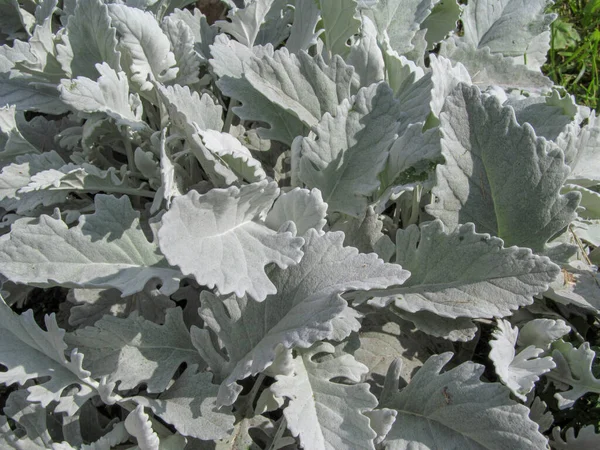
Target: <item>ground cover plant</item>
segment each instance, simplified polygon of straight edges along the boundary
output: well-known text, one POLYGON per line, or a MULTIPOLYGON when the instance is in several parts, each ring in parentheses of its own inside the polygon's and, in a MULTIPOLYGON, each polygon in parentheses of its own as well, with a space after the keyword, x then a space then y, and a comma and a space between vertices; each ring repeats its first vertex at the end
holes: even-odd
POLYGON ((600 447, 596 407, 600 386, 597 357, 600 284, 596 266, 600 260, 600 124, 593 109, 581 105, 540 71, 551 45, 551 24, 556 17, 547 1, 473 0, 462 6, 451 0, 225 0, 226 17, 211 23, 190 1, 4 0, 0 12, 0 209, 0 382, 3 386, 0 447, 22 449, 532 449, 575 449, 600 447))

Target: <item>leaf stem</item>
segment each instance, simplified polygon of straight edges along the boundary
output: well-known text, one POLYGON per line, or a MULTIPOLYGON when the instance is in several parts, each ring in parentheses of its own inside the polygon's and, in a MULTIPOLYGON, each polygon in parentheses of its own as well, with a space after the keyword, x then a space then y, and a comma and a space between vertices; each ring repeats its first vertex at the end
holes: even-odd
POLYGON ((275 450, 275 446, 287 428, 287 422, 284 415, 280 418, 279 425, 277 431, 274 436, 272 441, 267 450, 275 450))
POLYGON ((233 109, 234 107, 239 105, 239 102, 235 99, 231 99, 228 106, 228 110, 226 116, 223 128, 223 132, 228 133, 231 127, 234 115, 233 109))

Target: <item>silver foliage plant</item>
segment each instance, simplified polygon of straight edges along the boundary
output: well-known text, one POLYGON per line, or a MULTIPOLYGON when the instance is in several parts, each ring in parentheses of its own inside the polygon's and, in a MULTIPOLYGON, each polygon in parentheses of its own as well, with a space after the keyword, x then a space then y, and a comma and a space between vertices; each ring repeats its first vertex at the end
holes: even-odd
POLYGON ((581 317, 600 314, 600 253, 600 123, 594 112, 580 105, 539 71, 549 48, 549 1, 473 0, 462 6, 451 0, 227 0, 227 16, 211 25, 191 1, 7 0, 0 1, 0 268, 0 382, 8 387, 0 422, 2 449, 73 449, 489 449, 600 448, 600 439, 591 428, 562 430, 553 424, 552 411, 570 408, 586 393, 600 393, 600 382, 591 371, 597 354, 582 338, 581 317), (57 313, 35 318, 41 299, 32 289, 61 286, 65 295, 57 313), (544 388, 554 393, 549 406, 538 396, 544 388))

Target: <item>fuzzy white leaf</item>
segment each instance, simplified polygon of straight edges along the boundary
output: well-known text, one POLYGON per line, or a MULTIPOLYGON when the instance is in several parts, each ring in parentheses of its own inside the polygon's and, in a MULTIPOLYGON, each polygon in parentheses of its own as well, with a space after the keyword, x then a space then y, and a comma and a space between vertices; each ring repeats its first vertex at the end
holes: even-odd
POLYGON ((192 328, 192 334, 198 342, 196 346, 213 371, 223 380, 219 397, 220 403, 229 404, 234 402, 241 388, 234 382, 262 371, 272 363, 276 356, 276 346, 307 348, 317 341, 331 338, 333 331, 331 321, 347 308, 347 302, 338 295, 349 290, 368 289, 402 283, 409 274, 398 265, 385 264, 373 254, 360 254, 352 247, 342 247, 343 233, 326 233, 322 235, 311 229, 305 235, 304 256, 298 265, 282 270, 275 270, 270 274, 277 292, 260 303, 244 298, 230 298, 223 301, 211 295, 205 295, 202 304, 201 314, 210 329, 214 330, 227 350, 228 356, 226 361, 214 344, 208 331, 192 328))
POLYGON ((303 138, 302 143, 299 178, 310 188, 318 188, 322 193, 324 201, 328 204, 330 212, 337 211, 357 217, 366 211, 368 196, 378 188, 380 182, 377 176, 382 170, 403 116, 399 103, 392 97, 390 88, 383 82, 360 90, 353 102, 344 101, 336 109, 334 115, 326 113, 314 131, 315 137, 303 138))
POLYGON ((78 77, 73 80, 62 80, 59 88, 62 101, 72 107, 74 110, 89 114, 99 112, 104 113, 115 120, 118 125, 127 125, 136 130, 145 130, 148 126, 133 110, 130 101, 128 80, 124 72, 117 73, 106 63, 96 64, 96 70, 100 73, 100 77, 95 81, 85 77, 78 77))
POLYGON ((194 36, 194 49, 200 57, 203 64, 210 58, 210 50, 209 46, 213 44, 215 37, 218 33, 217 29, 209 25, 206 18, 198 8, 194 8, 193 12, 188 9, 176 9, 171 16, 172 17, 183 22, 188 25, 194 36))
POLYGON ((421 225, 420 229, 413 225, 405 230, 398 230, 396 238, 397 251, 396 262, 410 270, 412 275, 403 286, 385 291, 369 293, 365 296, 386 297, 388 302, 393 300, 398 307, 409 312, 429 311, 445 317, 502 317, 511 314, 513 310, 533 302, 533 296, 545 291, 559 273, 559 268, 547 258, 534 255, 529 249, 513 247, 503 248, 502 240, 475 232, 473 224, 460 225, 454 232, 447 231, 439 220, 421 225))
POLYGON ((262 167, 262 165, 240 141, 230 134, 213 130, 207 130, 199 132, 207 149, 211 151, 221 159, 240 179, 249 183, 257 182, 267 178, 266 174, 262 167))
POLYGON ((478 48, 472 43, 458 41, 452 37, 443 41, 439 54, 456 62, 462 63, 467 69, 471 77, 473 84, 483 88, 490 86, 498 86, 506 90, 518 88, 535 93, 547 92, 552 86, 554 82, 537 70, 531 69, 524 65, 518 64, 511 58, 506 58, 499 54, 493 54, 488 47, 478 48))
POLYGON ((385 79, 385 63, 382 52, 377 42, 377 31, 371 20, 367 17, 363 15, 361 31, 358 44, 352 46, 346 61, 354 67, 359 78, 361 86, 367 86, 385 79))
POLYGON ((290 145, 296 136, 306 134, 306 128, 303 124, 293 113, 282 108, 275 104, 260 91, 255 89, 243 75, 244 69, 244 63, 250 60, 255 56, 261 58, 268 56, 272 58, 274 53, 272 46, 248 48, 236 41, 230 40, 224 35, 220 35, 215 39, 215 43, 211 48, 213 57, 210 61, 212 68, 219 77, 216 84, 226 96, 234 98, 243 105, 232 108, 236 115, 245 120, 258 120, 267 124, 270 128, 257 128, 260 138, 277 140, 290 145))
POLYGON ((62 36, 63 41, 67 40, 66 44, 57 45, 58 58, 63 68, 72 78, 80 76, 95 80, 103 73, 96 69, 96 64, 105 64, 117 72, 121 71, 120 59, 121 55, 117 50, 116 29, 111 25, 111 21, 106 4, 99 0, 82 0, 77 2, 73 15, 69 17, 65 35, 62 36))
POLYGON ((364 413, 372 410, 377 404, 377 399, 369 391, 368 383, 360 383, 361 377, 368 372, 368 368, 354 359, 351 355, 347 354, 319 361, 314 359, 316 355, 330 354, 334 352, 334 347, 327 343, 321 343, 300 352, 293 362, 294 373, 289 376, 281 375, 276 377, 276 381, 270 388, 277 396, 290 398, 289 404, 284 408, 283 413, 288 422, 288 427, 294 436, 299 436, 302 447, 318 450, 332 450, 350 446, 354 449, 375 449, 373 441, 377 434, 369 425, 369 420, 364 413), (343 384, 332 380, 341 378, 351 381, 353 384, 343 384))
POLYGON ((552 356, 556 364, 556 368, 546 375, 550 380, 554 380, 565 385, 572 386, 569 390, 562 392, 558 392, 554 395, 558 402, 558 405, 561 410, 571 407, 579 398, 589 392, 600 393, 600 379, 595 378, 592 371, 592 365, 596 356, 595 352, 591 350, 589 342, 585 342, 576 349, 572 344, 559 340, 552 345, 552 356))
POLYGON ((216 24, 222 30, 236 38, 237 41, 250 48, 253 46, 261 26, 270 9, 273 4, 274 0, 247 0, 243 9, 233 8, 229 11, 227 18, 231 21, 217 21, 216 24))
POLYGON ((265 224, 273 230, 279 230, 281 226, 290 220, 294 222, 298 235, 301 236, 305 235, 309 229, 313 228, 320 232, 326 224, 327 205, 323 200, 320 192, 317 188, 310 191, 304 189, 296 188, 288 192, 283 193, 278 197, 268 214, 265 220, 265 224))
POLYGON ((549 25, 556 18, 556 14, 545 14, 545 10, 548 5, 548 0, 532 0, 525 2, 518 0, 478 0, 467 4, 463 11, 461 18, 464 28, 464 34, 460 39, 479 48, 488 47, 492 53, 514 58, 520 64, 524 64, 531 68, 539 70, 546 60, 546 55, 550 47, 550 34, 549 25))
POLYGON ((518 334, 518 327, 513 327, 507 320, 499 320, 496 328, 492 334, 489 357, 492 362, 501 381, 512 391, 515 396, 524 401, 526 400, 526 396, 534 387, 540 376, 557 366, 550 357, 537 358, 544 350, 531 345, 516 354, 515 350, 518 334))
POLYGON ((573 221, 580 195, 574 192, 560 195, 560 189, 567 176, 569 169, 564 163, 563 153, 554 145, 542 138, 537 138, 529 125, 520 126, 516 123, 513 110, 509 107, 502 108, 495 97, 483 98, 476 87, 470 87, 460 84, 447 100, 440 117, 442 133, 442 153, 447 163, 436 168, 436 185, 432 192, 438 200, 426 208, 427 212, 440 219, 452 230, 462 223, 473 222, 479 232, 486 232, 502 238, 506 246, 514 245, 531 248, 535 252, 544 251, 547 241, 573 221))
POLYGON ((312 58, 305 51, 295 55, 282 48, 274 53, 272 58, 266 55, 259 59, 255 57, 248 59, 244 65, 244 76, 256 91, 260 92, 272 102, 285 110, 290 112, 306 126, 315 126, 326 112, 334 113, 338 104, 344 100, 350 98, 352 83, 355 77, 354 68, 348 65, 338 56, 334 57, 327 66, 321 57, 312 58))
POLYGON ((150 407, 156 415, 160 417, 166 422, 172 424, 178 432, 185 436, 189 436, 204 440, 214 440, 223 438, 229 434, 233 428, 235 417, 229 408, 217 408, 216 400, 218 386, 211 383, 212 374, 204 372, 197 372, 198 365, 190 365, 182 375, 165 391, 156 398, 137 396, 131 399, 140 405, 150 407))
POLYGON ((140 450, 159 450, 160 440, 154 431, 148 415, 146 414, 141 406, 137 406, 134 410, 129 413, 124 422, 126 430, 137 439, 138 446, 140 450))
POLYGON ((184 86, 191 85, 199 81, 200 65, 202 61, 200 57, 194 48, 194 35, 192 29, 183 21, 168 16, 163 23, 163 30, 169 39, 178 70, 177 75, 174 79, 169 81, 169 84, 178 84, 184 86))
POLYGON ((169 39, 163 32, 152 14, 135 8, 119 4, 109 4, 108 9, 113 25, 117 30, 119 38, 118 48, 127 62, 125 66, 131 81, 142 91, 148 91, 153 89, 152 81, 158 81, 164 83, 174 79, 177 74, 175 55, 171 52, 169 39))
POLYGON ((304 241, 287 233, 277 233, 256 220, 269 210, 279 191, 276 184, 264 181, 239 188, 214 189, 203 196, 194 191, 174 199, 170 210, 162 217, 162 226, 159 232, 159 241, 161 249, 170 263, 179 266, 184 274, 192 274, 199 284, 215 287, 223 294, 235 293, 240 297, 247 293, 260 302, 268 295, 276 292, 275 287, 266 275, 264 267, 271 262, 282 268, 297 264, 302 256, 301 247, 304 241))
POLYGON ((2 339, 0 343, 0 363, 8 369, 0 374, 0 382, 9 385, 13 383, 25 384, 29 380, 33 380, 43 377, 49 377, 48 381, 28 387, 29 395, 27 399, 32 402, 40 402, 45 408, 50 402, 57 401, 56 412, 66 412, 70 415, 74 414, 86 401, 96 394, 93 384, 88 383, 90 373, 82 368, 83 354, 73 350, 68 360, 65 356, 67 345, 63 339, 66 331, 58 327, 54 313, 45 317, 45 324, 47 331, 42 330, 35 322, 32 309, 18 315, 9 308, 1 297, 0 300, 0 328, 2 332, 2 339), (65 396, 61 396, 66 388, 73 384, 78 386, 78 390, 65 396))
POLYGON ((571 331, 571 327, 565 323, 565 321, 561 319, 556 320, 552 319, 533 319, 524 324, 518 334, 517 344, 522 347, 534 346, 546 350, 550 349, 550 344, 559 339, 563 336, 571 331))
POLYGON ((410 52, 414 47, 411 42, 424 20, 428 17, 435 2, 432 0, 379 0, 375 6, 365 13, 371 15, 378 29, 380 40, 388 39, 392 48, 401 55, 410 52))
POLYGON ((298 53, 302 50, 308 51, 310 47, 316 44, 319 33, 314 32, 320 17, 320 11, 317 2, 308 2, 302 1, 295 4, 294 13, 294 17, 290 32, 290 35, 286 42, 286 47, 290 53, 298 53))
POLYGON ((11 164, 3 168, 0 174, 0 207, 9 210, 16 210, 20 215, 42 204, 46 206, 62 202, 66 200, 66 195, 59 193, 25 194, 20 191, 30 183, 34 175, 49 169, 58 169, 64 165, 64 160, 54 151, 50 151, 39 155, 32 153, 17 157, 18 163, 11 164))

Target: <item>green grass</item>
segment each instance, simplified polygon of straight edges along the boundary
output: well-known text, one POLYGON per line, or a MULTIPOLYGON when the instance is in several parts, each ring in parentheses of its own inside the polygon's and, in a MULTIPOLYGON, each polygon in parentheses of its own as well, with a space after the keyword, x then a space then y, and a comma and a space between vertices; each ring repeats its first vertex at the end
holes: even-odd
POLYGON ((544 72, 558 84, 564 86, 569 93, 575 95, 577 102, 598 110, 600 106, 600 0, 555 0, 555 4, 548 9, 560 15, 551 26, 551 46, 547 63, 543 68, 544 72))

